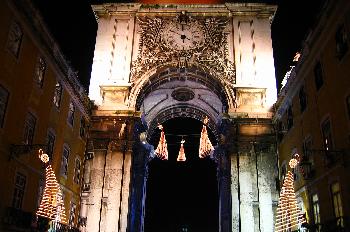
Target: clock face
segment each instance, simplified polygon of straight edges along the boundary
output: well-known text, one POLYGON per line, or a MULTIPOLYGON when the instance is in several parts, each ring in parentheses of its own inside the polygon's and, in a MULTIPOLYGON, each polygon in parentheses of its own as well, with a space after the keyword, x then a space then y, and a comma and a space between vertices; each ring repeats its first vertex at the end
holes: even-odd
POLYGON ((167 24, 163 30, 163 38, 166 45, 173 49, 180 50, 189 50, 194 49, 203 45, 204 43, 204 35, 203 30, 198 22, 180 23, 171 21, 167 24))

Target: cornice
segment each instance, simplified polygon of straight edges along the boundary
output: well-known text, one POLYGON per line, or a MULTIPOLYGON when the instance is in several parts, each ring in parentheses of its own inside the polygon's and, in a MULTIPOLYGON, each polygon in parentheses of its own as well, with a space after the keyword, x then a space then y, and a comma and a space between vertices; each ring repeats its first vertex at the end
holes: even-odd
POLYGON ((262 17, 268 18, 273 17, 278 7, 275 5, 260 3, 236 3, 214 4, 207 5, 205 4, 150 4, 128 3, 103 3, 105 4, 92 5, 92 9, 97 17, 103 17, 115 15, 126 14, 155 14, 159 15, 170 14, 174 14, 183 11, 196 15, 197 14, 209 16, 217 15, 236 16, 247 16, 262 17))

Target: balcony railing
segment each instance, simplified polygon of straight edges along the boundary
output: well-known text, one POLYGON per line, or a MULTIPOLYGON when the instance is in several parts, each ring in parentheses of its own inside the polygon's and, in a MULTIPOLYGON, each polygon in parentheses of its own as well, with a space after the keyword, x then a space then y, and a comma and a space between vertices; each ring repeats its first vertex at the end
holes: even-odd
POLYGON ((17 209, 12 207, 7 207, 9 208, 6 208, 4 216, 2 219, 2 221, 6 226, 20 228, 30 228, 31 226, 32 221, 33 217, 32 213, 23 211, 21 209, 17 209))
POLYGON ((348 218, 346 217, 339 217, 324 222, 324 223, 315 224, 311 224, 307 226, 309 232, 349 232, 350 230, 350 222, 348 218))
POLYGON ((346 165, 346 157, 349 152, 349 150, 325 150, 311 149, 307 151, 313 154, 320 154, 322 158, 323 156, 324 165, 329 168, 333 167, 333 165, 338 164, 346 165))
POLYGON ((52 221, 52 222, 49 223, 49 231, 56 232, 79 232, 79 229, 68 225, 60 224, 62 223, 52 221))
POLYGON ((72 226, 62 224, 62 223, 49 220, 49 219, 43 217, 39 217, 37 222, 37 226, 36 230, 31 230, 34 232, 34 231, 37 232, 79 232, 79 229, 72 226))

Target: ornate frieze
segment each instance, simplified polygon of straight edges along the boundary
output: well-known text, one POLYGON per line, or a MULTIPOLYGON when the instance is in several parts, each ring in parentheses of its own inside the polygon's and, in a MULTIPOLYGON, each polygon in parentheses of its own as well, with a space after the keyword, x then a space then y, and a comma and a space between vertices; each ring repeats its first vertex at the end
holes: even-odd
POLYGON ((165 17, 156 17, 152 18, 144 17, 139 17, 138 21, 141 31, 138 57, 133 63, 131 71, 131 82, 134 84, 138 82, 142 75, 155 68, 157 69, 169 66, 181 68, 194 67, 198 67, 218 79, 222 83, 230 86, 235 83, 235 70, 234 63, 228 59, 228 50, 227 33, 225 33, 225 29, 228 23, 228 17, 192 17, 186 14, 182 13, 173 18, 165 17))

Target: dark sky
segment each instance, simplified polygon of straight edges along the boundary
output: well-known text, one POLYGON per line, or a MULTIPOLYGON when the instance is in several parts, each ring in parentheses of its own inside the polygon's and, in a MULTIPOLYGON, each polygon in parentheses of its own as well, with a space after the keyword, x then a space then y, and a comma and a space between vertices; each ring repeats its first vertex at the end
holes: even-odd
MULTIPOLYGON (((45 0, 34 0, 39 7, 52 33, 60 45, 61 48, 74 67, 79 73, 81 83, 88 89, 97 27, 96 21, 90 6, 91 1, 85 0, 53 0, 49 1, 45 0)), ((272 35, 276 74, 278 86, 287 70, 288 70, 295 53, 301 49, 303 41, 309 28, 315 23, 315 19, 321 5, 324 0, 269 0, 263 1, 257 0, 254 2, 262 2, 275 3, 279 6, 272 25, 272 35)), ((249 1, 239 1, 242 2, 251 2, 249 1)))

